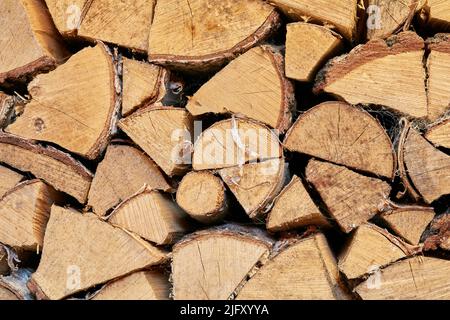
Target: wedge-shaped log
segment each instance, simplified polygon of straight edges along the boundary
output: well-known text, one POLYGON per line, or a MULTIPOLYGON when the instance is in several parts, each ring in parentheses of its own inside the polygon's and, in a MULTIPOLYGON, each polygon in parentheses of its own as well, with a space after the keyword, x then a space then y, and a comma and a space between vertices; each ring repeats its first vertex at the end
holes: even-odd
POLYGON ((24 179, 23 175, 3 166, 0 166, 0 199, 7 192, 12 189, 20 182, 24 179))
POLYGON ((425 137, 426 139, 432 143, 437 147, 442 147, 450 149, 450 119, 448 119, 432 127, 426 132, 425 137))

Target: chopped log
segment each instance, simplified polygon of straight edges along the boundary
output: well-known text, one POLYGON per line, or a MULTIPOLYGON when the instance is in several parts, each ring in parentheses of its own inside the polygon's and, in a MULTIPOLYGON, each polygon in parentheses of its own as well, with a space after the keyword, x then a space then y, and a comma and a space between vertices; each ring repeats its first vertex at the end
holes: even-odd
POLYGON ((149 61, 178 69, 202 71, 218 67, 268 38, 271 33, 277 29, 280 24, 280 16, 273 7, 261 1, 252 0, 225 2, 218 0, 173 0, 157 2, 149 39, 149 61), (183 23, 173 23, 179 20, 183 23))
POLYGON ((158 245, 165 245, 174 243, 190 230, 190 225, 187 216, 181 208, 172 200, 171 196, 149 189, 144 189, 121 203, 111 214, 108 221, 115 226, 122 228, 135 234, 158 245))
POLYGON ((431 257, 414 257, 398 262, 382 270, 379 275, 375 274, 356 288, 356 291, 361 298, 365 300, 444 300, 450 299, 450 277, 448 277, 450 270, 450 261, 431 257))
POLYGON ((0 55, 2 58, 0 64, 0 85, 8 85, 8 82, 22 81, 35 74, 53 69, 59 64, 69 57, 69 53, 65 47, 61 38, 53 23, 43 0, 3 0, 0 5, 0 10, 3 14, 0 23, 0 27, 3 35, 0 40, 0 55))
POLYGON ((38 269, 32 276, 29 286, 39 299, 50 299, 54 300, 61 299, 75 293, 143 268, 162 263, 166 260, 165 253, 139 238, 132 237, 124 231, 114 227, 103 221, 93 214, 89 213, 83 215, 73 210, 53 206, 44 239, 44 247, 38 269))
POLYGON ((251 163, 240 166, 221 169, 219 173, 222 179, 235 196, 242 207, 250 218, 255 220, 264 219, 264 216, 272 206, 275 197, 280 193, 288 178, 287 165, 283 158, 255 163, 251 163))
POLYGON ((155 271, 140 271, 124 277, 108 284, 97 293, 91 300, 106 300, 110 301, 115 300, 169 300, 170 286, 168 277, 163 272, 155 271))
POLYGON ((97 168, 89 193, 88 205, 92 207, 93 211, 100 216, 104 216, 108 210, 114 207, 140 190, 145 186, 152 189, 165 191, 169 191, 171 188, 157 165, 146 155, 141 151, 131 146, 115 144, 111 144, 108 148, 104 158, 97 168))
POLYGON ((27 284, 30 279, 31 274, 31 270, 22 268, 12 272, 9 276, 0 276, 0 292, 2 287, 12 292, 16 296, 18 300, 33 300, 34 297, 28 288, 27 284))
POLYGON ((329 211, 329 212, 344 232, 348 233, 374 216, 387 205, 387 201, 391 189, 390 185, 383 181, 378 179, 369 177, 359 174, 344 167, 328 163, 311 160, 306 169, 306 178, 317 190, 329 211))
POLYGON ((427 98, 425 88, 425 69, 423 65, 424 50, 424 40, 412 32, 403 32, 384 40, 378 39, 370 41, 366 44, 357 47, 348 54, 331 60, 319 73, 317 77, 314 92, 318 93, 322 91, 333 94, 352 104, 372 104, 385 106, 402 113, 418 118, 427 116, 427 98))
POLYGON ((194 170, 201 171, 199 170, 219 169, 238 166, 246 163, 260 161, 282 157, 282 149, 277 135, 267 127, 255 121, 237 118, 231 119, 217 122, 203 132, 197 140, 194 146, 193 160, 192 162, 194 170))
POLYGON ((286 231, 311 225, 326 227, 328 227, 329 223, 327 219, 321 212, 314 202, 303 184, 302 180, 298 176, 294 176, 291 181, 276 198, 272 209, 269 213, 267 219, 267 229, 272 232, 286 231))
POLYGON ((339 270, 350 280, 360 278, 365 275, 372 273, 380 268, 388 265, 398 260, 411 255, 415 252, 413 247, 405 243, 400 239, 390 234, 383 229, 371 224, 363 224, 356 229, 350 241, 344 249, 339 258, 339 270))
POLYGON ((2 198, 8 191, 12 189, 20 182, 24 179, 23 175, 3 166, 0 165, 0 198, 2 198))
POLYGON ((93 48, 87 48, 72 56, 66 63, 50 73, 37 76, 27 87, 33 99, 26 105, 24 113, 12 124, 5 131, 27 138, 51 142, 57 144, 66 149, 89 159, 96 159, 104 150, 109 142, 111 133, 114 129, 116 120, 119 110, 119 105, 116 101, 115 74, 112 58, 104 45, 100 44, 93 48))
POLYGON ((429 29, 442 32, 443 31, 447 32, 450 31, 450 6, 447 0, 428 0, 427 1, 421 12, 420 17, 423 24, 429 29))
POLYGON ((288 78, 306 82, 312 82, 320 68, 332 57, 343 49, 343 40, 341 36, 326 27, 308 23, 299 22, 297 23, 291 23, 287 25, 286 42, 286 62, 285 71, 288 78))
POLYGON ((72 196, 82 204, 86 202, 93 175, 92 173, 79 162, 74 159, 69 155, 50 146, 44 147, 27 140, 8 134, 0 133, 0 161, 20 170, 26 172, 30 172, 35 176, 45 181, 57 190, 64 192, 72 196))
POLYGON ((287 134, 283 145, 290 151, 303 153, 338 164, 384 177, 393 179, 396 168, 394 150, 390 139, 385 130, 377 120, 365 111, 341 102, 325 102, 313 108, 302 114, 287 134))
POLYGON ((168 176, 182 175, 190 169, 192 147, 193 119, 185 109, 168 107, 154 107, 150 106, 139 110, 128 117, 120 121, 119 127, 138 145, 155 161, 168 176))
POLYGON ((310 20, 316 22, 318 22, 335 27, 339 33, 349 40, 354 40, 356 32, 357 22, 357 0, 341 0, 332 2, 325 0, 269 0, 269 2, 277 7, 292 19, 297 20, 310 20))
POLYGON ((17 296, 12 292, 6 288, 2 286, 0 286, 0 301, 6 301, 19 300, 17 296))
POLYGON ((196 172, 194 171, 187 174, 182 180, 178 187, 176 196, 176 200, 179 206, 194 219, 205 224, 209 224, 217 222, 221 220, 226 216, 228 209, 228 201, 224 184, 220 178, 208 171, 204 171, 196 172))
POLYGON ((437 147, 442 147, 450 149, 450 119, 448 119, 432 127, 426 132, 425 137, 426 139, 432 143, 437 147))
POLYGON ((261 234, 250 233, 257 231, 238 228, 235 225, 220 229, 212 229, 194 233, 176 245, 173 249, 172 276, 173 288, 173 299, 178 300, 227 300, 234 297, 235 291, 241 284, 269 255, 272 242, 261 234))
POLYGON ((199 116, 208 113, 224 114, 235 113, 259 121, 283 133, 290 127, 292 119, 292 111, 295 107, 294 86, 284 77, 284 59, 282 55, 269 45, 255 47, 231 62, 198 90, 190 100, 186 107, 193 116, 199 116))
POLYGON ((440 248, 444 250, 450 251, 450 212, 436 217, 432 222, 429 230, 426 231, 424 235, 425 239, 424 246, 424 251, 436 250, 440 248))
POLYGON ((244 284, 237 296, 239 300, 324 300, 338 300, 345 299, 346 295, 341 287, 338 268, 334 257, 328 245, 326 238, 321 234, 316 234, 312 236, 295 242, 287 246, 281 247, 256 273, 253 277, 244 284))

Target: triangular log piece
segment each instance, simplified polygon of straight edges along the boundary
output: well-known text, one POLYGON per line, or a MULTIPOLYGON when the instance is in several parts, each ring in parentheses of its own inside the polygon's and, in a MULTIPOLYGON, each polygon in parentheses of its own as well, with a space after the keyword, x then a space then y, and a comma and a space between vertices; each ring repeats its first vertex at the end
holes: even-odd
POLYGON ((193 120, 189 113, 183 108, 163 107, 154 107, 150 106, 139 110, 128 117, 120 121, 119 127, 138 145, 155 161, 168 176, 181 175, 185 173, 189 170, 191 161, 193 125, 193 120))
POLYGON ((279 194, 283 187, 287 182, 288 177, 287 166, 283 158, 254 163, 251 163, 236 167, 225 168, 218 171, 222 179, 227 185, 234 195, 249 217, 256 220, 263 219, 273 204, 274 198, 279 194))
POLYGON ((261 122, 284 133, 290 127, 292 119, 292 111, 295 107, 294 87, 284 76, 284 57, 272 47, 265 45, 252 49, 235 59, 198 90, 190 100, 186 107, 193 116, 199 116, 208 113, 225 114, 232 113, 241 115, 261 122))
POLYGON ((30 172, 35 176, 45 181, 57 190, 67 193, 83 204, 86 202, 93 175, 87 168, 67 154, 52 147, 44 147, 27 140, 8 134, 0 133, 0 161, 5 163, 24 172, 30 172))
POLYGON ((7 127, 6 131, 26 138, 52 142, 57 144, 66 149, 89 159, 95 159, 103 152, 109 141, 111 133, 115 124, 118 110, 116 102, 115 73, 112 58, 102 43, 93 48, 86 48, 71 57, 66 63, 50 73, 37 76, 27 87, 33 99, 26 105, 24 113, 12 124, 7 127))
POLYGON ((0 198, 2 198, 5 193, 13 188, 20 182, 24 179, 23 175, 3 166, 0 165, 0 198))
POLYGON ((0 28, 2 31, 2 36, 0 40, 0 55, 2 58, 0 62, 0 84, 7 82, 21 81, 40 72, 51 70, 70 56, 64 45, 62 40, 55 27, 43 0, 2 0, 0 4, 0 12, 2 12, 2 18, 0 21, 0 28))
POLYGON ((307 226, 311 225, 327 227, 329 223, 326 217, 321 212, 311 198, 302 181, 298 176, 294 176, 291 181, 282 191, 275 200, 274 205, 267 218, 267 229, 271 232, 285 231, 307 226))
MULTIPOLYGON (((34 300, 34 297, 27 286, 28 281, 30 280, 32 270, 23 268, 14 271, 7 276, 0 276, 0 292, 2 288, 7 289, 17 297, 17 300, 34 300)), ((0 297, 0 301, 2 300, 0 297)))
POLYGON ((448 119, 443 122, 436 125, 430 128, 425 135, 425 138, 432 143, 437 147, 442 147, 450 149, 450 119, 448 119))
POLYGON ((450 277, 448 276, 450 272, 450 261, 431 257, 413 257, 399 262, 398 262, 376 273, 356 288, 356 291, 361 298, 365 300, 450 300, 450 277))
POLYGON ((173 289, 173 296, 175 300, 226 300, 233 297, 235 291, 247 277, 261 263, 266 260, 269 255, 272 243, 262 235, 259 236, 229 225, 226 229, 213 229, 200 232, 191 235, 175 246, 173 250, 172 275, 173 289))
POLYGON ((345 299, 346 295, 341 287, 336 260, 329 247, 326 238, 321 234, 316 234, 308 238, 297 241, 285 247, 281 247, 280 251, 275 254, 257 271, 255 275, 248 280, 237 295, 237 299, 242 300, 335 300, 345 299))
POLYGON ((294 125, 288 132, 284 141, 284 146, 290 151, 303 153, 335 163, 383 177, 393 179, 395 170, 395 162, 394 149, 391 141, 385 130, 377 120, 365 111, 342 102, 325 102, 307 111, 300 116, 294 125))
POLYGON ((152 189, 165 191, 169 191, 171 188, 157 165, 143 152, 132 146, 116 144, 111 144, 108 148, 105 156, 98 166, 89 193, 88 205, 92 207, 94 213, 103 216, 107 213, 107 211, 117 205, 137 192, 145 186, 152 189))
POLYGON ((384 181, 362 175, 348 169, 344 167, 328 163, 311 160, 308 165, 306 171, 306 178, 313 185, 320 195, 330 213, 344 232, 348 233, 357 227, 370 219, 386 206, 387 201, 391 188, 389 184, 384 181))
POLYGON ((424 235, 425 239, 424 244, 424 251, 436 250, 439 248, 445 250, 450 251, 450 212, 442 215, 438 216, 433 220, 429 229, 424 235))
POLYGON ((295 80, 309 82, 313 81, 317 73, 327 60, 343 49, 343 41, 341 36, 326 27, 308 23, 299 22, 297 23, 291 23, 287 25, 286 44, 286 54, 285 71, 287 77, 295 80))
POLYGON ((424 40, 413 32, 404 32, 384 40, 378 39, 370 41, 366 44, 358 46, 348 54, 331 60, 318 74, 314 90, 317 93, 323 91, 335 95, 352 104, 372 104, 385 106, 402 113, 415 117, 427 117, 427 98, 425 88, 425 69, 423 65, 424 51, 424 40), (403 67, 408 64, 408 68, 403 67))
POLYGON ((190 215, 194 219, 202 223, 208 224, 217 222, 223 219, 227 213, 228 205, 226 191, 224 184, 220 178, 216 176, 211 172, 207 171, 202 171, 196 172, 194 171, 187 174, 182 180, 178 187, 176 198, 178 205, 190 215))
POLYGON ((450 32, 450 5, 447 0, 427 0, 423 9, 420 16, 422 23, 429 29, 434 31, 445 32, 450 32))
POLYGON ((280 21, 279 15, 273 7, 261 1, 253 0, 248 0, 236 2, 224 2, 220 0, 172 0, 168 1, 157 1, 152 27, 150 32, 148 53, 150 61, 176 68, 201 71, 219 66, 263 41, 278 28, 280 21), (181 21, 184 23, 174 23, 174 21, 181 21))
POLYGON ((146 267, 163 263, 166 259, 165 253, 139 238, 133 237, 121 229, 112 226, 90 213, 82 214, 70 209, 53 206, 44 239, 44 247, 38 269, 33 275, 28 287, 40 298, 55 300, 63 298, 75 293, 146 267))

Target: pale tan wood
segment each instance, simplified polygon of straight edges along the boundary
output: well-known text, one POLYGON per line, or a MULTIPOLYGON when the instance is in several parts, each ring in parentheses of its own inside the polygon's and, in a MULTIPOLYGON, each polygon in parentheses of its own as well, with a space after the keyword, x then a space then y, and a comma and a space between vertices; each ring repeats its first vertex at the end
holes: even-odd
POLYGON ((272 47, 265 45, 251 49, 231 62, 198 90, 190 99, 186 107, 193 116, 200 116, 208 113, 225 114, 238 114, 261 122, 284 133, 290 127, 292 119, 292 110, 295 106, 294 88, 284 75, 284 57, 272 47))
POLYGON ((326 61, 343 49, 343 40, 341 36, 326 27, 308 23, 300 22, 295 23, 291 23, 287 25, 286 42, 286 56, 285 71, 287 77, 295 80, 309 82, 313 81, 316 74, 326 61))
POLYGON ((12 292, 6 288, 2 286, 0 286, 0 301, 6 301, 19 300, 17 296, 12 292))
POLYGON ((126 145, 112 144, 107 149, 104 159, 99 163, 89 192, 88 205, 92 207, 94 213, 103 216, 107 213, 107 211, 133 195, 145 186, 152 189, 165 191, 169 191, 171 187, 156 164, 143 152, 134 147, 126 145))
POLYGON ((164 273, 157 271, 140 271, 119 279, 108 284, 90 300, 110 300, 108 301, 117 300, 169 300, 170 286, 168 277, 164 273))
POLYGON ((388 178, 393 179, 396 168, 395 163, 394 149, 390 139, 385 130, 377 120, 365 111, 342 102, 325 102, 303 113, 288 132, 284 141, 284 146, 291 151, 303 153, 352 168, 388 178))
POLYGON ((75 35, 77 30, 81 24, 82 18, 87 13, 88 7, 92 0, 45 0, 47 6, 49 10, 55 25, 59 32, 64 35, 75 35))
POLYGON ((357 287, 356 291, 362 299, 367 300, 446 300, 450 299, 450 277, 448 277, 450 270, 450 261, 431 257, 413 257, 394 264, 381 271, 380 286, 375 286, 375 281, 370 278, 357 287))
POLYGON ((385 106, 402 113, 415 117, 424 117, 428 116, 427 107, 427 98, 424 84, 426 76, 423 64, 424 52, 424 40, 413 32, 403 32, 398 35, 391 36, 386 40, 376 39, 355 48, 348 54, 331 60, 319 73, 314 89, 316 93, 323 91, 330 93, 352 104, 372 104, 385 106), (403 67, 408 64, 408 68, 403 67))
POLYGON ((390 185, 383 181, 375 178, 372 178, 359 174, 344 167, 328 163, 311 160, 306 169, 306 178, 318 191, 330 213, 340 227, 344 232, 348 233, 357 227, 370 219, 386 206, 388 197, 391 189, 390 185))
POLYGON ((321 212, 314 202, 303 184, 302 180, 298 176, 294 176, 290 182, 275 199, 273 207, 268 215, 266 226, 269 231, 274 232, 285 231, 311 225, 328 227, 329 223, 326 217, 321 212))
POLYGON ((425 138, 432 143, 437 147, 442 147, 449 148, 450 150, 450 119, 448 119, 434 126, 429 129, 428 130, 425 135, 425 138))
POLYGON ((228 205, 226 190, 224 184, 220 178, 216 176, 211 172, 207 171, 201 171, 197 172, 193 171, 184 176, 177 189, 176 200, 179 206, 194 219, 202 223, 208 224, 217 222, 223 219, 227 213, 228 205))
POLYGON ((427 0, 423 9, 420 16, 422 21, 424 22, 427 27, 435 31, 446 31, 446 32, 450 31, 450 4, 445 0, 427 0))
POLYGON ((155 161, 168 176, 181 175, 189 171, 192 148, 193 120, 186 110, 182 108, 162 107, 154 107, 150 106, 139 110, 128 117, 120 121, 119 127, 137 144, 155 161))
POLYGON ((105 149, 116 121, 118 110, 116 102, 115 73, 112 58, 103 45, 100 44, 93 48, 86 48, 74 55, 64 64, 51 73, 40 75, 33 80, 28 87, 32 100, 25 108, 25 112, 11 125, 7 127, 6 131, 26 138, 53 142, 68 150, 81 155, 89 159, 96 159, 105 149))
POLYGON ((23 175, 3 166, 0 165, 0 198, 2 198, 5 193, 15 187, 18 183, 24 179, 23 175))
POLYGON ((60 299, 72 294, 140 269, 165 262, 166 257, 165 253, 140 239, 132 237, 124 231, 114 227, 103 221, 93 214, 89 213, 83 215, 73 210, 53 206, 44 239, 44 247, 38 269, 33 275, 30 286, 37 293, 39 298, 60 299), (76 278, 79 271, 79 279, 76 278))
POLYGON ((153 62, 183 69, 200 70, 216 67, 244 52, 267 38, 278 26, 280 22, 280 17, 273 7, 261 1, 253 0, 238 1, 234 0, 223 1, 219 0, 167 0, 157 2, 149 39, 149 59, 153 62))
POLYGON ((262 219, 273 204, 273 200, 281 191, 287 179, 287 165, 283 158, 254 163, 251 163, 236 167, 226 168, 219 170, 219 174, 228 187, 230 189, 249 217, 253 219, 262 219))

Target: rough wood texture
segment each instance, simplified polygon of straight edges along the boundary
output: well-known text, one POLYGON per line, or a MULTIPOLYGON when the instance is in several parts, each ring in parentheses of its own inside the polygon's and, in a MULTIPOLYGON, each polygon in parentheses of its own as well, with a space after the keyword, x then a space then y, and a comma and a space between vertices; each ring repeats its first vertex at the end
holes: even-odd
POLYGON ((420 15, 421 19, 428 29, 435 31, 443 31, 447 32, 450 31, 450 6, 447 0, 427 0, 427 1, 420 15))
POLYGON ((33 80, 28 87, 33 100, 25 106, 25 111, 14 123, 7 127, 6 131, 26 138, 52 142, 70 151, 81 155, 89 159, 95 159, 103 152, 107 145, 116 120, 118 110, 116 102, 115 73, 112 58, 103 45, 99 44, 94 48, 86 48, 71 57, 68 62, 48 74, 40 75, 33 80))
POLYGON ((5 163, 24 172, 30 172, 35 176, 45 181, 57 190, 67 193, 82 203, 86 202, 93 175, 89 170, 84 167, 81 163, 75 160, 69 155, 50 146, 44 147, 34 143, 9 134, 0 133, 0 161, 5 163))
POLYGON ((188 112, 182 108, 160 107, 154 107, 150 106, 137 111, 127 118, 120 120, 119 127, 137 144, 155 161, 168 176, 181 175, 185 173, 189 170, 190 166, 192 147, 193 121, 188 112))
POLYGON ((107 211, 117 205, 137 192, 145 186, 152 189, 165 191, 169 191, 171 188, 160 170, 154 162, 146 155, 141 151, 131 146, 125 145, 113 144, 108 147, 104 158, 97 168, 89 193, 88 205, 92 207, 94 213, 103 216, 107 213, 107 211))
POLYGON ((291 23, 287 25, 286 42, 286 53, 285 72, 287 77, 295 80, 309 82, 313 81, 317 73, 324 63, 334 55, 342 50, 343 46, 343 40, 341 36, 326 27, 308 23, 299 22, 297 23, 291 23))
POLYGON ((251 48, 266 39, 280 25, 280 17, 273 7, 261 1, 253 0, 240 1, 236 0, 191 0, 187 1, 181 0, 157 1, 152 27, 149 39, 149 60, 158 64, 167 65, 174 68, 193 70, 203 70, 219 66, 251 48), (184 23, 173 23, 179 21, 184 23))
POLYGON ((391 141, 385 130, 376 119, 363 110, 341 102, 325 102, 303 113, 288 132, 284 141, 284 146, 291 151, 303 153, 352 168, 388 178, 393 179, 395 168, 395 158, 391 141))
POLYGON ((348 233, 371 218, 381 210, 386 204, 391 189, 390 185, 383 181, 373 178, 367 177, 352 171, 344 167, 314 160, 311 160, 306 169, 306 178, 316 189, 319 193, 332 216, 344 232, 348 233))
POLYGON ((437 147, 442 147, 450 149, 450 119, 447 120, 442 122, 432 127, 426 132, 425 137, 426 139, 432 143, 437 147))
POLYGON ((38 269, 33 275, 29 287, 36 293, 38 298, 61 299, 72 294, 140 269, 153 265, 162 263, 166 258, 163 252, 140 239, 131 236, 125 232, 99 220, 95 215, 88 213, 83 215, 70 209, 53 206, 45 235, 42 256, 38 269))
POLYGON ((424 237, 425 237, 424 248, 425 251, 441 249, 445 250, 450 251, 450 212, 436 217, 432 222, 430 228, 425 232, 424 237))
POLYGON ((208 113, 227 114, 231 113, 238 114, 261 122, 284 133, 290 127, 292 119, 292 111, 295 107, 294 87, 284 76, 284 57, 273 48, 265 45, 251 49, 231 62, 198 90, 190 100, 186 107, 193 116, 199 116, 208 113))
POLYGON ((0 198, 2 198, 4 194, 16 186, 18 183, 24 179, 23 175, 3 166, 0 165, 0 198))
POLYGON ((6 288, 2 286, 0 286, 0 301, 6 301, 19 300, 17 296, 12 292, 6 288))

